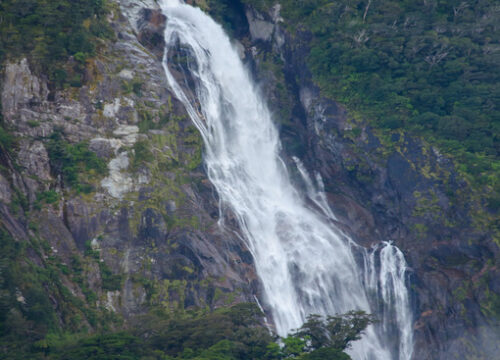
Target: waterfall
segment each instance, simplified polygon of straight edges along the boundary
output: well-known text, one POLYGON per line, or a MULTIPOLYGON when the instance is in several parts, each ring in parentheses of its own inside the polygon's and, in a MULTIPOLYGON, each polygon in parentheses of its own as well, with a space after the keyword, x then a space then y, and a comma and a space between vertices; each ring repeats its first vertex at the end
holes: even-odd
POLYGON ((393 346, 399 354, 399 359, 411 359, 413 348, 412 313, 411 314, 409 296, 406 286, 406 281, 407 265, 403 254, 399 249, 388 242, 384 242, 371 249, 363 251, 365 286, 366 290, 372 293, 372 302, 371 311, 376 314, 380 322, 379 331, 387 342, 394 342, 393 346))
POLYGON ((199 130, 205 143, 204 161, 209 179, 215 187, 221 200, 221 210, 230 209, 236 217, 246 244, 253 256, 256 270, 263 287, 263 305, 268 309, 277 332, 283 336, 293 329, 300 327, 308 314, 339 314, 358 308, 383 317, 380 324, 369 326, 361 340, 355 342, 349 352, 354 359, 396 359, 407 360, 411 358, 412 338, 411 332, 412 322, 408 301, 408 293, 404 283, 406 267, 401 251, 389 244, 381 244, 380 248, 367 250, 357 245, 334 225, 334 217, 322 191, 320 177, 313 182, 300 162, 296 160, 301 175, 307 180, 306 193, 302 194, 291 182, 287 168, 279 155, 280 147, 279 135, 266 105, 223 29, 199 9, 174 0, 160 0, 162 10, 167 17, 165 36, 166 47, 163 64, 169 85, 199 130), (387 337, 400 339, 394 348, 387 337))

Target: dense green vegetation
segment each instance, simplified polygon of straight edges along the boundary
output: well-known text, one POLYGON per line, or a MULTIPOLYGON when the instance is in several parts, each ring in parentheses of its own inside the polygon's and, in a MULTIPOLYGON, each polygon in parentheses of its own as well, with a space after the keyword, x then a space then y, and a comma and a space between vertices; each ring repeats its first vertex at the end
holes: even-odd
POLYGON ((15 142, 14 136, 8 132, 2 113, 2 107, 0 102, 0 153, 4 153, 5 154, 9 153, 12 149, 15 142))
MULTIPOLYGON (((88 306, 80 299, 73 295, 63 283, 61 274, 68 274, 69 270, 58 258, 50 254, 50 246, 46 243, 41 243, 35 240, 15 240, 0 223, 0 289, 0 359, 15 359, 40 358, 36 356, 26 356, 35 351, 34 346, 38 341, 41 347, 49 334, 60 336, 63 328, 68 332, 80 332, 86 330, 89 324, 97 325, 94 309, 88 306), (42 252, 49 254, 41 265, 42 252)), ((102 321, 108 321, 107 317, 102 317, 102 321)))
MULTIPOLYGON (((500 162, 498 157, 500 149, 500 87, 499 20, 498 2, 481 0, 459 2, 447 0, 402 1, 342 0, 338 1, 324 0, 299 1, 295 0, 281 0, 282 14, 291 33, 304 30, 312 34, 308 64, 315 80, 325 94, 346 105, 355 114, 368 120, 373 127, 387 132, 405 130, 420 135, 459 161, 461 171, 477 186, 486 188, 490 192, 490 207, 498 209, 500 205, 500 162)), ((242 0, 261 9, 268 7, 277 1, 271 0, 242 0)))
POLYGON ((96 50, 95 39, 99 37, 112 38, 112 32, 105 18, 106 8, 104 0, 10 0, 2 0, 0 4, 0 64, 6 58, 13 58, 23 56, 28 56, 34 69, 48 77, 51 83, 59 87, 66 85, 81 86, 85 60, 89 57, 94 55, 96 50), (75 61, 72 65, 64 66, 70 56, 73 56, 75 61))
POLYGON ((65 185, 70 187, 79 192, 89 193, 93 189, 92 185, 84 181, 82 174, 89 173, 94 176, 105 176, 107 173, 107 163, 102 159, 98 158, 96 154, 88 149, 88 143, 82 142, 75 144, 71 144, 64 140, 61 131, 54 131, 47 145, 52 171, 57 174, 61 174, 65 185))
MULTIPOLYGON (((0 334, 0 352, 6 355, 5 359, 20 359, 35 357, 41 359, 177 359, 212 360, 273 360, 288 359, 311 360, 316 359, 347 360, 351 358, 342 350, 347 348, 350 342, 359 338, 360 334, 371 321, 371 317, 361 312, 352 312, 344 316, 330 317, 326 320, 314 315, 309 317, 305 325, 282 341, 283 345, 278 345, 277 338, 271 335, 268 330, 260 325, 262 314, 255 304, 241 304, 228 308, 222 308, 210 313, 200 312, 187 312, 176 314, 154 311, 137 319, 132 329, 118 332, 104 332, 96 334, 74 333, 51 331, 42 339, 30 344, 26 343, 16 351, 11 347, 9 352, 4 340, 8 339, 5 333, 0 334)), ((38 313, 35 318, 40 318, 44 314, 38 313)), ((43 316, 53 316, 53 311, 43 316)), ((43 309, 51 305, 44 304, 43 309)))
POLYGON ((0 150, 3 152, 9 152, 11 149, 14 143, 14 137, 3 127, 1 121, 0 124, 0 150))
POLYGON ((47 204, 56 204, 58 203, 60 199, 60 195, 54 190, 50 190, 48 191, 44 191, 37 194, 36 200, 34 204, 34 208, 37 210, 41 210, 44 205, 47 204))

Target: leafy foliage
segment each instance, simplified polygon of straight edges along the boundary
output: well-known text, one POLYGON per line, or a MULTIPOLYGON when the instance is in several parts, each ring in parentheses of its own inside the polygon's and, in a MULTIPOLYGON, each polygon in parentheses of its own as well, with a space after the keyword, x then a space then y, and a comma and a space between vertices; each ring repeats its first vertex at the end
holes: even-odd
POLYGON ((6 154, 10 152, 15 143, 15 139, 13 135, 9 132, 4 121, 2 113, 2 106, 0 101, 0 151, 6 154))
POLYGON ((74 343, 66 341, 52 343, 49 349, 47 359, 88 359, 101 360, 124 359, 137 359, 146 354, 142 341, 138 338, 126 332, 121 332, 117 333, 105 334, 84 338, 74 343))
MULTIPOLYGON (((32 241, 20 241, 13 238, 3 227, 0 223, 0 285, 0 357, 4 359, 27 359, 26 355, 34 350, 32 345, 41 340, 49 333, 57 333, 61 326, 73 331, 81 329, 82 314, 81 310, 86 310, 80 300, 73 296, 62 283, 60 270, 50 256, 45 265, 40 266, 31 262, 27 254, 31 253, 31 257, 37 257, 40 250, 32 241), (57 313, 55 308, 57 302, 57 313)), ((38 243, 48 251, 47 246, 38 243)))
MULTIPOLYGON (((81 332, 63 332, 56 326, 54 309, 49 301, 43 303, 42 298, 48 299, 47 294, 41 293, 39 297, 40 311, 33 315, 24 315, 23 311, 0 312, 0 354, 6 359, 38 358, 43 359, 154 359, 171 360, 175 359, 212 360, 274 360, 289 359, 312 360, 318 359, 347 360, 351 358, 342 351, 353 339, 358 338, 367 324, 371 321, 371 317, 361 312, 352 312, 344 316, 329 317, 325 320, 312 314, 305 325, 281 342, 285 345, 281 347, 275 342, 279 339, 271 335, 268 330, 261 325, 262 314, 255 304, 240 304, 227 308, 222 308, 208 313, 202 310, 179 313, 167 313, 162 310, 155 310, 134 320, 130 330, 92 334, 81 332), (50 326, 41 330, 36 336, 29 335, 31 342, 23 342, 27 329, 33 329, 30 318, 36 319, 35 325, 44 321, 50 326), (324 342, 311 344, 311 336, 320 328, 329 334, 324 342), (333 339, 347 339, 351 339, 340 343, 342 347, 335 348, 333 339), (338 334, 335 325, 341 321, 342 325, 338 334), (14 340, 13 346, 8 344, 14 340), (352 332, 352 336, 346 334, 352 332)), ((11 246, 14 242, 9 240, 9 246, 4 246, 8 253, 1 259, 16 257, 21 253, 11 246)), ((0 236, 1 245, 6 245, 5 239, 7 235, 4 231, 0 236)), ((0 289, 5 289, 5 277, 0 277, 0 289)), ((5 296, 0 296, 0 305, 6 305, 5 296)), ((9 307, 16 306, 15 300, 11 298, 9 307)), ((31 298, 26 300, 26 304, 33 304, 31 298)))
POLYGON ((48 191, 44 191, 38 194, 34 205, 36 209, 41 209, 43 204, 54 204, 58 202, 60 198, 59 194, 55 191, 54 190, 50 190, 48 191))
POLYGON ((205 5, 204 7, 200 1, 198 4, 203 10, 208 11, 215 20, 224 27, 225 30, 230 34, 237 37, 243 35, 248 30, 248 26, 246 23, 243 4, 239 1, 229 0, 205 0, 205 5))
POLYGON ((338 349, 333 348, 329 347, 326 347, 315 350, 300 357, 301 360, 327 360, 325 359, 332 360, 347 360, 351 359, 346 353, 338 349))
POLYGON ((296 357, 300 359, 346 359, 350 358, 342 351, 349 347, 352 342, 360 339, 365 328, 369 325, 374 322, 374 318, 362 311, 351 311, 343 315, 328 316, 326 319, 318 315, 312 314, 308 316, 305 323, 288 337, 283 340, 284 344, 282 351, 283 358, 296 357))
POLYGON ((121 274, 113 274, 110 268, 106 264, 105 262, 100 262, 99 265, 102 283, 102 288, 106 290, 113 291, 122 289, 123 275, 121 274))
POLYGON ((344 349, 348 348, 351 342, 360 339, 363 331, 367 326, 374 322, 373 317, 362 311, 351 311, 341 316, 328 316, 325 321, 319 315, 309 315, 307 320, 297 332, 296 335, 303 338, 308 337, 311 341, 311 346, 314 350, 323 347, 331 347, 337 349, 344 349))
POLYGON ((85 60, 95 54, 95 39, 99 37, 112 38, 112 32, 105 19, 106 9, 104 0, 94 0, 90 1, 80 0, 2 0, 0 4, 0 63, 7 57, 29 56, 38 71, 47 75, 55 85, 60 86, 67 84, 78 87, 81 83, 85 60), (61 66, 67 60, 69 56, 73 56, 76 61, 73 68, 66 69, 61 66))
MULTIPOLYGON (((253 304, 239 304, 229 308, 222 308, 210 314, 199 316, 190 316, 179 318, 162 318, 161 314, 150 314, 147 318, 139 319, 138 334, 149 334, 148 343, 156 349, 160 350, 171 356, 176 356, 180 358, 195 358, 205 350, 210 348, 224 340, 228 340, 233 344, 228 348, 227 344, 221 344, 219 350, 232 353, 233 358, 242 359, 257 359, 262 358, 267 346, 273 339, 265 328, 258 326, 262 315, 257 307, 253 304), (154 324, 152 328, 150 324, 154 324)), ((206 352, 204 356, 208 356, 206 352)))
MULTIPOLYGON (((137 328, 132 331, 125 331, 92 335, 61 333, 54 332, 47 334, 45 338, 35 343, 34 347, 27 347, 16 353, 5 353, 7 359, 26 358, 55 359, 190 359, 202 360, 264 359, 268 344, 274 340, 266 329, 258 325, 261 314, 255 304, 240 304, 230 308, 220 309, 212 313, 186 313, 181 318, 161 312, 151 313, 139 319, 137 328)), ((3 338, 0 333, 0 355, 2 351, 3 338)))
POLYGON ((57 174, 61 174, 65 184, 73 188, 78 192, 88 193, 92 191, 92 186, 81 179, 81 174, 85 172, 89 172, 95 175, 103 176, 107 174, 107 167, 106 162, 102 159, 98 158, 96 154, 88 149, 88 143, 82 142, 75 144, 71 144, 64 140, 62 133, 56 130, 51 136, 47 146, 51 166, 53 171, 57 174))
POLYGON ((10 151, 14 143, 14 138, 12 134, 11 134, 0 125, 0 150, 6 152, 10 151))
MULTIPOLYGON (((498 26, 499 19, 498 4, 493 1, 480 0, 460 2, 450 0, 406 1, 386 0, 382 1, 362 0, 313 0, 309 1, 281 0, 282 14, 291 33, 299 30, 311 33, 310 51, 307 61, 316 82, 324 93, 363 115, 376 128, 387 132, 403 129, 422 136, 460 161, 460 168, 476 185, 489 187, 492 198, 489 205, 498 208, 500 188, 500 162, 498 157, 500 149, 500 121, 499 102, 500 60, 498 50, 500 36, 498 26)), ((266 9, 277 1, 271 0, 242 0, 260 9, 266 9)))

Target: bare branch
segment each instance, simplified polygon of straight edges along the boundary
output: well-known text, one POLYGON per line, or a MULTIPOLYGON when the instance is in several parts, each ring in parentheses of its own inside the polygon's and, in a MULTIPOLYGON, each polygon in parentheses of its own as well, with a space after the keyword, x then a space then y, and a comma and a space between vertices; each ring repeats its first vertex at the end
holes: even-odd
POLYGON ((445 51, 445 49, 441 49, 441 50, 432 55, 429 55, 424 58, 425 61, 429 64, 430 64, 431 68, 435 65, 442 61, 449 53, 448 51, 445 51))
POLYGON ((369 0, 365 8, 365 10, 363 16, 363 22, 365 22, 368 11, 370 6, 372 2, 372 0, 369 0))
POLYGON ((454 16, 455 17, 456 17, 465 9, 469 6, 467 2, 461 2, 460 5, 453 8, 454 16))
POLYGON ((368 41, 369 39, 365 29, 364 29, 360 31, 360 32, 353 36, 353 40, 359 45, 364 43, 368 41))

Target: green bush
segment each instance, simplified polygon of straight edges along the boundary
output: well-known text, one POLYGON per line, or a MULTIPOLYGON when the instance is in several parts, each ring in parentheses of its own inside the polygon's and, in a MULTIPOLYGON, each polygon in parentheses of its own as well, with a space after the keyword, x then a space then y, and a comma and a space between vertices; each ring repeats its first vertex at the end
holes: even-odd
POLYGON ((153 155, 150 148, 148 141, 144 140, 139 140, 133 145, 134 153, 131 163, 131 169, 137 170, 140 166, 145 164, 151 161, 153 155))
POLYGON ((0 125, 0 150, 7 152, 9 152, 14 144, 15 143, 15 139, 13 135, 11 134, 0 125))
POLYGON ((100 262, 99 265, 101 277, 102 284, 102 288, 106 290, 113 291, 122 289, 123 278, 123 274, 113 274, 110 268, 106 264, 105 262, 100 262))
POLYGON ((66 185, 71 187, 78 192, 88 193, 93 190, 92 185, 83 182, 80 175, 83 173, 90 173, 101 177, 106 176, 108 171, 106 162, 102 159, 98 158, 96 154, 88 149, 88 142, 82 142, 75 144, 68 143, 63 137, 61 131, 55 131, 51 136, 47 145, 52 171, 62 175, 63 180, 66 185))
POLYGON ((55 191, 54 190, 50 190, 48 191, 44 191, 37 194, 36 200, 34 204, 35 209, 39 210, 42 209, 43 205, 46 204, 55 204, 59 202, 60 198, 59 194, 55 191))
POLYGON ((0 353, 11 352, 20 356, 12 358, 23 359, 22 352, 29 349, 32 343, 44 337, 47 332, 58 328, 58 320, 47 289, 53 286, 55 281, 50 271, 36 266, 30 266, 26 261, 25 251, 28 244, 15 240, 0 224, 0 272, 0 353))
POLYGON ((125 332, 120 333, 104 334, 85 338, 75 343, 64 342, 53 344, 53 348, 50 351, 49 359, 57 360, 58 359, 72 359, 76 360, 83 359, 103 360, 122 359, 128 359, 132 360, 139 359, 148 352, 143 348, 144 344, 139 338, 125 332))

